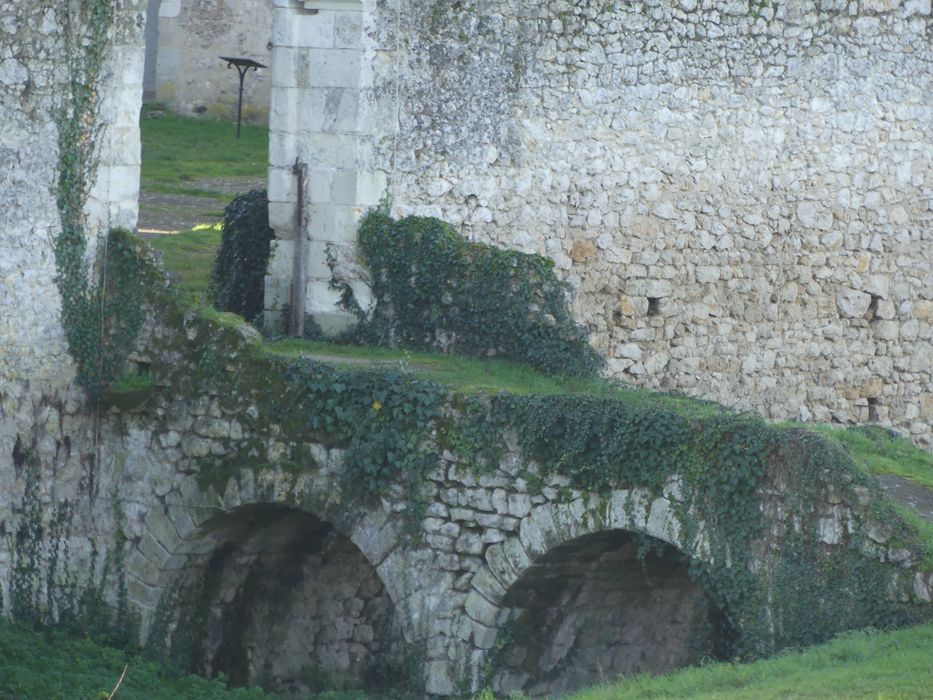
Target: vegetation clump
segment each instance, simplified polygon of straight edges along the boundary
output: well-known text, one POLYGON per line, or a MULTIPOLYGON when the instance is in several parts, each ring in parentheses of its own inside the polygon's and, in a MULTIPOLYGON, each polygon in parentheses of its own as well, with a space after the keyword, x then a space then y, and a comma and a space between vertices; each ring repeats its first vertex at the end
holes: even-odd
POLYGON ((359 229, 360 248, 371 272, 376 305, 361 334, 366 342, 416 350, 438 350, 482 357, 498 357, 520 361, 550 373, 580 376, 595 374, 603 360, 588 343, 586 331, 574 322, 566 303, 565 288, 554 275, 552 261, 544 257, 466 241, 449 224, 434 218, 409 217, 398 221, 374 211, 365 217, 359 229))
POLYGON ((264 279, 274 233, 268 223, 268 198, 265 190, 254 190, 238 196, 225 208, 220 247, 217 253, 212 274, 211 295, 215 308, 238 314, 253 323, 261 316, 264 306, 264 279))

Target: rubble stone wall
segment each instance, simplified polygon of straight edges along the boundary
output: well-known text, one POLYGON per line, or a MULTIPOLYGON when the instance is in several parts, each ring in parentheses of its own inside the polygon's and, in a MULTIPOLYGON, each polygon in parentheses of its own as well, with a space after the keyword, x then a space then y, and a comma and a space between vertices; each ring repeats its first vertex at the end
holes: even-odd
MULTIPOLYGON (((824 0, 699 2, 691 0, 508 2, 504 0, 440 3, 356 1, 362 20, 362 61, 351 92, 336 83, 319 91, 321 109, 294 112, 325 123, 309 130, 272 114, 273 147, 284 169, 300 153, 320 174, 306 202, 336 202, 326 232, 309 225, 308 277, 319 282, 308 303, 314 315, 340 302, 326 283, 346 272, 356 218, 375 198, 334 189, 365 176, 370 186, 387 177, 394 214, 433 214, 454 223, 469 238, 550 256, 574 292, 574 307, 615 376, 646 387, 688 392, 778 419, 882 423, 929 447, 933 442, 933 324, 933 215, 929 206, 933 189, 933 54, 931 6, 927 0, 824 0), (338 136, 349 127, 359 136, 338 136)), ((270 174, 270 200, 291 203, 278 216, 285 245, 271 268, 270 290, 291 280, 294 184, 270 174)), ((294 23, 336 44, 324 24, 349 13, 327 10, 310 17, 303 8, 316 4, 280 1, 294 23)))
MULTIPOLYGON (((25 492, 34 484, 41 526, 33 544, 45 555, 49 553, 46 528, 62 509, 74 507, 72 523, 57 541, 70 552, 69 566, 81 573, 83 585, 103 562, 93 560, 91 539, 98 533, 113 533, 112 510, 99 502, 101 480, 95 446, 94 419, 83 391, 73 386, 74 368, 62 326, 54 246, 62 227, 57 204, 60 169, 58 116, 68 95, 67 3, 45 0, 41 2, 0 2, 0 243, 0 518, 0 597, 10 606, 12 552, 6 545, 20 525, 25 492), (27 477, 26 453, 35 455, 38 471, 27 477)), ((99 237, 111 226, 136 227, 140 154, 138 119, 142 86, 142 0, 121 2, 108 35, 109 47, 97 89, 99 101, 96 166, 85 206, 88 260, 95 256, 99 237)))

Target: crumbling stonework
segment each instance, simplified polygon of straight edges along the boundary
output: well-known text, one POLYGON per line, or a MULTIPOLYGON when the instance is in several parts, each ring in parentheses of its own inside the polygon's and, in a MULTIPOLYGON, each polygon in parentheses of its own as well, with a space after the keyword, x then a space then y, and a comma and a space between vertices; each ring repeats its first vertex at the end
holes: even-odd
POLYGON ((270 309, 282 300, 290 279, 296 193, 286 168, 300 155, 317 172, 304 202, 315 211, 308 226, 308 311, 325 316, 338 302, 326 253, 352 260, 354 219, 377 197, 357 183, 385 181, 394 212, 437 215, 457 225, 467 237, 549 255, 574 291, 575 316, 589 328, 613 375, 645 387, 683 391, 776 418, 889 424, 921 444, 933 444, 931 229, 931 9, 927 0, 756 2, 510 2, 422 3, 413 1, 332 3, 309 17, 305 3, 279 1, 279 22, 325 44, 275 42, 280 55, 307 62, 312 77, 324 70, 314 56, 331 51, 354 57, 339 66, 355 89, 327 86, 334 98, 288 114, 312 114, 317 128, 275 111, 275 103, 306 94, 300 73, 294 86, 273 89, 271 201, 284 203, 273 224, 284 240, 270 271, 270 309), (335 42, 334 22, 349 12, 362 16, 359 51, 335 42))

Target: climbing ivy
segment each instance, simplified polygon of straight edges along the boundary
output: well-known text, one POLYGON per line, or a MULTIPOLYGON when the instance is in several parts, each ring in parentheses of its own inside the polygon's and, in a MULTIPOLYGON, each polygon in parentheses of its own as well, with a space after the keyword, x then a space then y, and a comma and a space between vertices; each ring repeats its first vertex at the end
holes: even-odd
POLYGON ((215 307, 220 310, 239 314, 249 321, 256 322, 264 309, 264 278, 274 236, 274 232, 268 224, 268 198, 265 190, 254 190, 234 198, 224 211, 221 245, 216 256, 211 281, 210 296, 215 307))
POLYGON ((361 331, 364 340, 375 344, 414 349, 436 349, 481 357, 496 356, 525 362, 543 371, 571 375, 592 375, 603 361, 588 344, 585 330, 575 323, 566 305, 565 288, 553 274, 553 263, 546 258, 469 242, 457 234, 450 225, 433 218, 410 217, 396 222, 383 213, 371 212, 361 222, 359 237, 362 253, 372 273, 372 286, 377 305, 361 331))
POLYGON ((280 410, 278 418, 286 422, 296 422, 320 442, 346 448, 342 473, 342 486, 351 497, 368 498, 385 495, 390 488, 401 486, 411 501, 414 513, 423 500, 420 490, 427 479, 427 473, 437 466, 437 452, 425 439, 442 413, 445 390, 434 382, 412 380, 397 372, 345 370, 302 359, 288 361, 284 373, 289 403, 280 410))
POLYGON ((110 0, 88 0, 81 3, 62 3, 60 24, 64 27, 67 80, 64 96, 56 115, 58 130, 58 172, 57 204, 62 228, 54 242, 56 281, 62 301, 62 323, 70 350, 77 364, 77 381, 92 397, 98 395, 103 386, 119 377, 143 319, 141 283, 142 261, 131 235, 125 231, 111 231, 98 253, 93 271, 88 258, 88 228, 85 208, 98 168, 99 138, 103 128, 99 115, 100 96, 98 92, 108 54, 109 40, 115 17, 115 3, 110 0))

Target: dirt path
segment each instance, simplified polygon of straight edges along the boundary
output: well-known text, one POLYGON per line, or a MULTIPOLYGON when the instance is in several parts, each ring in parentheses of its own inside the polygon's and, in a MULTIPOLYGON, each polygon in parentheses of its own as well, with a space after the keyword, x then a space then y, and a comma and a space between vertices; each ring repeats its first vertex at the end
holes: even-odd
POLYGON ((189 184, 192 189, 224 193, 225 199, 187 194, 169 194, 149 191, 144 188, 140 192, 138 230, 141 235, 145 236, 171 234, 190 229, 199 224, 211 224, 222 220, 224 206, 237 194, 266 187, 264 179, 249 177, 231 177, 229 178, 209 178, 193 181, 189 184))
POLYGON ((933 489, 920 485, 907 478, 891 475, 882 475, 878 477, 883 489, 893 500, 912 509, 920 516, 933 522, 933 489))

